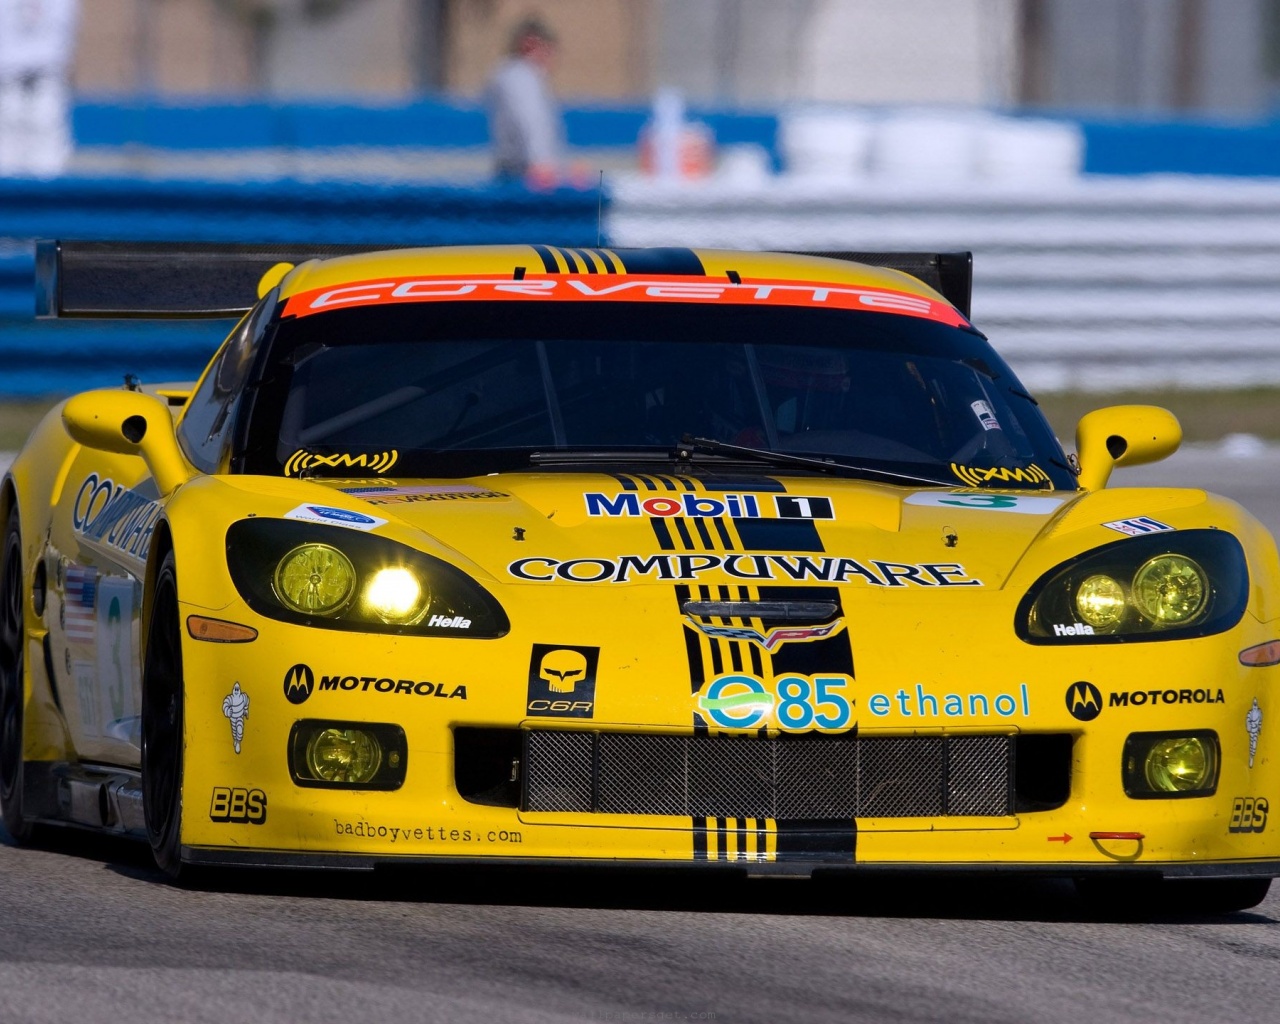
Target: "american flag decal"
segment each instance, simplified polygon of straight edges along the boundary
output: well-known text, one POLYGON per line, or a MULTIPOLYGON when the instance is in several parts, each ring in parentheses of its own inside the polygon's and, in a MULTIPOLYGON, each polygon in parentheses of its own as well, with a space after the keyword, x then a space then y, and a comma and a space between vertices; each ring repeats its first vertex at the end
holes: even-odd
POLYGON ((91 568, 80 566, 69 566, 65 572, 64 606, 65 614, 64 628, 67 640, 92 642, 96 636, 95 597, 97 586, 97 571, 91 568))

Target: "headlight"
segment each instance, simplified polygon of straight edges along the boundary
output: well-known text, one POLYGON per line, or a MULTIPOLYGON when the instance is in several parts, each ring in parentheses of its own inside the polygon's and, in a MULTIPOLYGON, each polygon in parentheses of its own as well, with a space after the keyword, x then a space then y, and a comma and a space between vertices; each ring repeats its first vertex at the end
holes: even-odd
POLYGON ((1235 537, 1220 530, 1179 531, 1129 538, 1089 551, 1043 575, 1026 593, 1016 613, 1016 634, 1026 642, 1042 644, 1129 642, 1206 636, 1229 629, 1242 618, 1248 597, 1248 570, 1242 547, 1235 537))
POLYGON ((232 582, 251 609, 270 618, 322 628, 474 638, 495 638, 509 631, 509 622, 501 606, 478 582, 445 561, 383 537, 338 527, 294 521, 253 518, 233 523, 227 534, 227 560, 232 582))
POLYGON ((302 544, 289 551, 278 563, 273 579, 275 593, 285 605, 299 612, 331 615, 340 611, 350 599, 355 587, 355 572, 350 560, 337 549, 327 544, 302 544))
POLYGON ((1123 756, 1123 778, 1125 791, 1128 796, 1141 799, 1168 798, 1211 795, 1216 789, 1219 760, 1218 739, 1216 733, 1206 731, 1191 733, 1134 733, 1126 739, 1123 756))

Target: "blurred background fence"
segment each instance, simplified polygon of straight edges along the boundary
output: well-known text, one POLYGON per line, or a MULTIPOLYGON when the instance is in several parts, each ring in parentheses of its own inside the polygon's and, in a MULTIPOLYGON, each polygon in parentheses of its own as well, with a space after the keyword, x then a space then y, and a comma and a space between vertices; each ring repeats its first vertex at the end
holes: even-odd
MULTIPOLYGON (((32 242, 37 237, 427 244, 520 241, 573 245, 689 244, 770 248, 974 249, 976 320, 1037 390, 1280 385, 1280 0, 82 0, 66 66, 74 149, 56 170, 14 171, 0 177, 0 395, 49 394, 116 381, 126 371, 154 380, 196 373, 226 324, 37 323, 31 318, 32 242), (564 129, 579 170, 571 186, 545 191, 492 183, 482 91, 518 20, 535 13, 559 36, 552 82, 565 104, 564 129), (682 103, 680 142, 701 146, 671 167, 653 159, 653 97, 662 88, 682 103)), ((4 120, 0 116, 0 175, 4 174, 4 120)))

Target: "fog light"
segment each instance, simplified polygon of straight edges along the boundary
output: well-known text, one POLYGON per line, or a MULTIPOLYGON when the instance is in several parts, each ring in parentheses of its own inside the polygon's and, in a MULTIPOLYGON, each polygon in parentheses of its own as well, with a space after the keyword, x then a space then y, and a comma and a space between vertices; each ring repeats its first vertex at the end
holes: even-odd
POLYGON ((293 723, 288 742, 290 772, 295 785, 302 787, 390 791, 399 789, 405 781, 408 762, 408 752, 405 732, 400 726, 389 723, 306 719, 293 723))
POLYGON ((1124 590, 1120 583, 1109 576, 1100 574, 1089 577, 1083 581, 1076 594, 1075 601, 1077 611, 1083 621, 1096 629, 1105 629, 1115 625, 1122 619, 1126 606, 1124 590))
POLYGON ((430 600, 430 592, 410 569, 402 567, 389 567, 380 570, 374 574, 364 592, 364 600, 373 613, 385 622, 397 624, 410 624, 419 620, 425 612, 430 600))
POLYGON ((1177 554, 1167 554, 1150 559, 1140 567, 1134 577, 1132 591, 1134 604, 1142 614, 1156 626, 1176 626, 1194 621, 1206 608, 1210 585, 1202 568, 1193 560, 1177 554))
POLYGON ((1190 734, 1150 733, 1131 734, 1126 741, 1124 756, 1124 775, 1125 791, 1129 796, 1150 798, 1210 795, 1216 788, 1219 757, 1217 735, 1211 731, 1190 734))
POLYGON ((337 548, 324 544, 304 544, 290 550, 278 563, 273 581, 276 594, 287 607, 305 614, 332 615, 338 613, 349 601, 355 588, 356 574, 351 561, 337 548))
POLYGON ((329 728, 316 733, 308 743, 306 753, 306 766, 316 778, 327 782, 364 783, 373 779, 382 761, 381 746, 372 734, 363 730, 329 728))

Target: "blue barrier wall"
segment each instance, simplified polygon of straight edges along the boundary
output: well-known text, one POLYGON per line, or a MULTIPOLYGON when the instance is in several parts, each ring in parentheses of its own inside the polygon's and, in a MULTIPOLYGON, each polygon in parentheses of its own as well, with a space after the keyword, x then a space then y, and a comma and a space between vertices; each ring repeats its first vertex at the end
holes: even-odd
POLYGON ((118 384, 126 372, 148 381, 190 379, 202 368, 230 326, 225 322, 35 321, 34 316, 34 269, 32 239, 347 243, 396 246, 530 242, 587 247, 598 243, 598 205, 609 197, 569 190, 537 195, 517 187, 463 189, 284 182, 237 184, 68 179, 44 182, 0 179, 0 239, 16 240, 0 251, 0 396, 55 394, 118 384))
MULTIPOLYGON (((73 111, 73 131, 79 146, 136 146, 184 151, 231 149, 369 147, 417 147, 450 148, 483 147, 489 142, 484 110, 478 103, 464 101, 422 100, 402 105, 308 104, 274 104, 263 102, 146 103, 142 102, 82 102, 73 111)), ((579 147, 634 147, 651 111, 643 106, 566 108, 565 121, 569 144, 579 147)), ((688 117, 706 123, 722 146, 748 143, 762 146, 776 162, 778 117, 774 113, 692 108, 688 117)))

